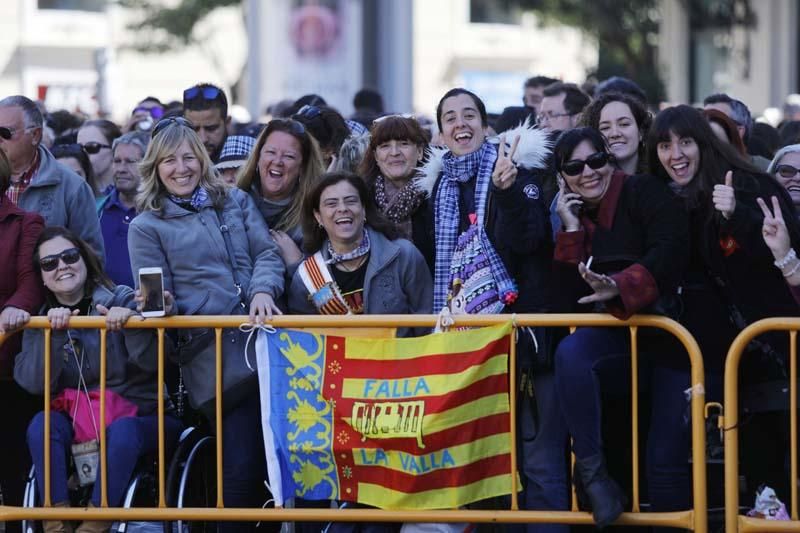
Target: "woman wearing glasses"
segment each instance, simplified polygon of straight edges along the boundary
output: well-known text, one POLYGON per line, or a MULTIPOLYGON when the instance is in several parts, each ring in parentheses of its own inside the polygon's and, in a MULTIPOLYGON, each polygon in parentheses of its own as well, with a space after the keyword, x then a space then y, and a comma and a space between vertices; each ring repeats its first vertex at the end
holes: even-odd
POLYGON ((304 258, 301 251, 303 234, 301 224, 302 202, 324 170, 318 143, 300 122, 289 119, 276 119, 271 121, 258 137, 254 148, 238 179, 238 187, 248 193, 265 220, 272 237, 279 246, 281 255, 287 267, 295 266, 304 258))
POLYGON ((400 236, 413 242, 423 254, 429 265, 433 265, 433 242, 427 232, 430 225, 427 195, 416 183, 417 169, 422 163, 428 149, 428 144, 424 133, 418 122, 411 116, 390 115, 376 119, 371 128, 369 144, 359 168, 359 173, 366 181, 378 208, 389 221, 393 223, 400 236))
MULTIPOLYGON (((157 449, 157 338, 152 330, 122 328, 135 311, 134 292, 128 286, 114 285, 103 271, 99 259, 85 242, 68 230, 60 227, 47 227, 36 242, 33 264, 45 287, 46 301, 40 314, 47 316, 51 326, 51 391, 54 408, 50 413, 51 500, 55 506, 70 506, 67 483, 70 447, 74 443, 97 440, 102 426, 98 414, 86 408, 87 396, 99 402, 100 336, 97 330, 69 328, 71 317, 105 315, 108 330, 106 360, 106 400, 108 475, 107 485, 109 506, 121 506, 125 490, 139 457, 157 449)), ((21 353, 17 356, 14 372, 15 380, 30 393, 41 395, 44 389, 44 334, 42 329, 25 330, 21 353)), ((28 447, 34 464, 40 498, 44 498, 44 413, 40 412, 31 421, 27 434, 28 447)), ((83 533, 100 533, 109 530, 110 522, 86 521, 76 530, 83 533)), ((168 447, 180 432, 180 423, 168 415, 165 420, 168 447)), ((63 521, 45 522, 44 530, 51 533, 69 531, 63 521)), ((99 507, 101 487, 98 479, 92 490, 91 506, 99 507)))
MULTIPOLYGON (((563 311, 591 311, 598 308, 623 319, 640 312, 661 312, 673 308, 688 243, 688 223, 680 202, 664 183, 648 175, 628 175, 614 166, 603 135, 595 129, 585 127, 563 132, 554 149, 554 164, 563 181, 557 206, 563 228, 556 235, 555 272, 563 311)), ((580 328, 560 342, 555 357, 556 383, 560 404, 573 444, 577 471, 583 481, 597 527, 605 527, 616 519, 623 510, 624 495, 606 470, 601 431, 601 378, 605 387, 614 376, 624 376, 623 381, 612 386, 624 387, 630 374, 618 371, 611 375, 603 374, 600 369, 626 362, 630 352, 628 330, 621 328, 580 328)), ((683 509, 689 495, 688 432, 682 419, 685 409, 683 391, 689 386, 688 365, 679 359, 674 366, 659 352, 642 361, 652 376, 652 421, 648 437, 648 485, 652 509, 661 511, 683 509)), ((646 351, 656 346, 655 335, 642 335, 640 344, 646 351)))
POLYGON ((85 122, 78 131, 77 141, 89 155, 95 177, 97 193, 102 196, 107 195, 110 188, 113 184, 112 155, 112 142, 121 135, 120 127, 108 120, 99 119, 85 122))
MULTIPOLYGON (((137 201, 139 214, 129 225, 128 241, 133 273, 147 267, 161 267, 165 291, 175 296, 174 315, 249 315, 250 322, 263 322, 280 312, 274 303, 284 292, 284 266, 262 216, 247 193, 237 188, 228 188, 217 175, 200 138, 188 121, 182 118, 167 118, 158 123, 141 165, 142 181, 137 201)), ((245 366, 245 334, 236 329, 224 331, 223 397, 225 412, 222 423, 224 496, 226 505, 232 507, 258 507, 263 503, 265 462, 256 375, 245 366)), ((191 405, 212 420, 215 406, 215 346, 213 329, 178 331, 173 352, 179 364, 191 405)), ((253 525, 239 522, 220 526, 232 530, 249 530, 253 525)))
POLYGON ((781 148, 775 155, 767 170, 768 173, 774 176, 777 181, 785 188, 789 195, 796 210, 800 208, 800 144, 793 144, 781 148))

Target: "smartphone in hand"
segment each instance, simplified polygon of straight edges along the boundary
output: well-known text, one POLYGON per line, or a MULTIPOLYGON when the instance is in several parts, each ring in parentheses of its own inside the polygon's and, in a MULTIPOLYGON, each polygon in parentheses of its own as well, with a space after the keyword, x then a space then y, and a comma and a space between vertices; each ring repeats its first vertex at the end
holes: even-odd
POLYGON ((144 299, 142 311, 142 316, 147 317, 161 317, 165 316, 165 307, 163 277, 163 270, 159 267, 149 267, 139 269, 139 286, 140 292, 144 299))

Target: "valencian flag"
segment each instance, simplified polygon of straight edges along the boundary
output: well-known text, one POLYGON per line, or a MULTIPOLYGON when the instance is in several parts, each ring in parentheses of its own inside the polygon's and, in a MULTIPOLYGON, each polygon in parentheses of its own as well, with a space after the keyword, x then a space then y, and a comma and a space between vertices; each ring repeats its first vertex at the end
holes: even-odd
POLYGON ((390 509, 430 509, 455 508, 471 502, 511 493, 511 483, 508 356, 511 324, 435 334, 417 338, 383 339, 322 335, 304 331, 280 329, 273 333, 260 332, 257 345, 263 428, 271 490, 277 506, 294 497, 316 500, 345 500, 390 509))

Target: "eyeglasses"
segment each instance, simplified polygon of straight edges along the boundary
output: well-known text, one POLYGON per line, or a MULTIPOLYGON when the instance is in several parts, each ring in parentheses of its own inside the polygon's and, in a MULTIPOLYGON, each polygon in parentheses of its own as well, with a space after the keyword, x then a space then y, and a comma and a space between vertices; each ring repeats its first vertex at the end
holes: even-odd
POLYGON ((101 149, 111 149, 111 145, 103 144, 96 142, 87 142, 89 143, 79 144, 87 153, 93 155, 99 153, 101 149))
POLYGON ((47 272, 51 272, 57 268, 61 259, 67 265, 76 264, 81 258, 80 251, 76 248, 69 248, 60 253, 43 257, 39 260, 39 264, 42 271, 47 272))
POLYGON ((800 172, 800 168, 797 168, 791 165, 785 164, 780 164, 775 168, 776 173, 782 177, 787 179, 795 177, 800 172))
POLYGON ((570 113, 566 112, 564 113, 547 113, 539 114, 536 120, 536 124, 541 124, 562 117, 569 117, 574 115, 577 113, 570 113))
POLYGON ((409 119, 416 120, 416 116, 413 114, 391 114, 389 115, 385 115, 374 119, 372 122, 373 125, 380 123, 380 122, 390 118, 396 118, 409 119))
POLYGON ((270 125, 275 124, 281 126, 283 126, 287 129, 292 133, 298 136, 302 136, 306 134, 305 126, 301 123, 293 119, 273 119, 270 123, 270 125))
POLYGON ((5 140, 9 140, 16 135, 17 131, 26 131, 36 129, 37 126, 30 126, 22 128, 0 127, 0 138, 5 140))
POLYGON ((165 111, 162 106, 146 107, 140 107, 135 108, 132 113, 132 115, 139 113, 145 113, 149 114, 152 119, 157 120, 163 117, 165 111))
POLYGON ((209 101, 217 100, 222 92, 219 88, 212 86, 198 87, 200 86, 193 86, 183 91, 183 101, 185 102, 197 99, 202 96, 203 99, 209 101))
POLYGON ((609 154, 605 152, 597 152, 587 157, 585 160, 571 160, 566 162, 561 165, 561 172, 568 176, 578 176, 583 170, 585 165, 588 165, 591 169, 596 170, 601 168, 609 162, 609 154))
POLYGON ((309 118, 314 118, 320 115, 321 111, 319 107, 312 105, 306 105, 303 106, 298 110, 297 115, 303 116, 309 118))
POLYGON ((188 120, 182 117, 177 116, 171 117, 164 118, 158 122, 152 130, 151 135, 151 139, 155 138, 160 132, 172 125, 176 125, 186 127, 194 130, 193 124, 188 120))

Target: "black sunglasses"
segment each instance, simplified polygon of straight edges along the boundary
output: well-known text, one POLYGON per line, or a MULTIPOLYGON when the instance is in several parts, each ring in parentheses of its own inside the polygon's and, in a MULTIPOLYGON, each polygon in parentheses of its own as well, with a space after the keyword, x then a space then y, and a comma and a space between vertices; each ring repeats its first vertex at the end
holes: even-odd
POLYGON ((594 170, 600 169, 608 163, 610 158, 609 154, 605 152, 597 152, 587 157, 585 160, 571 160, 566 162, 561 165, 561 171, 568 176, 575 176, 579 174, 583 171, 585 165, 587 165, 594 170))
POLYGON ((197 98, 202 96, 203 100, 211 101, 216 100, 220 95, 221 91, 219 88, 211 86, 202 87, 194 86, 183 91, 183 101, 185 102, 197 99, 197 98))
POLYGON ((799 172, 800 174, 800 169, 797 168, 791 165, 785 164, 780 164, 775 169, 776 173, 782 177, 787 179, 795 177, 799 172))
POLYGON ((271 122, 285 127, 294 134, 298 136, 302 136, 306 134, 305 126, 301 123, 293 119, 273 119, 271 122))
POLYGON ((111 149, 111 145, 103 144, 96 142, 89 142, 87 143, 77 145, 81 146, 86 153, 93 155, 99 153, 103 149, 111 149))
POLYGON ((190 128, 190 129, 194 130, 193 124, 188 120, 182 117, 177 116, 173 117, 168 117, 163 119, 158 122, 152 130, 151 135, 151 139, 156 137, 159 133, 168 127, 172 125, 177 125, 190 128))
POLYGON ((27 131, 31 129, 36 129, 32 126, 28 126, 30 127, 20 128, 0 127, 0 138, 5 140, 9 140, 19 131, 27 131))
POLYGON ((55 270, 58 266, 61 259, 67 265, 76 264, 81 258, 80 251, 76 248, 69 248, 60 253, 43 257, 39 260, 39 264, 42 271, 47 272, 55 270))

